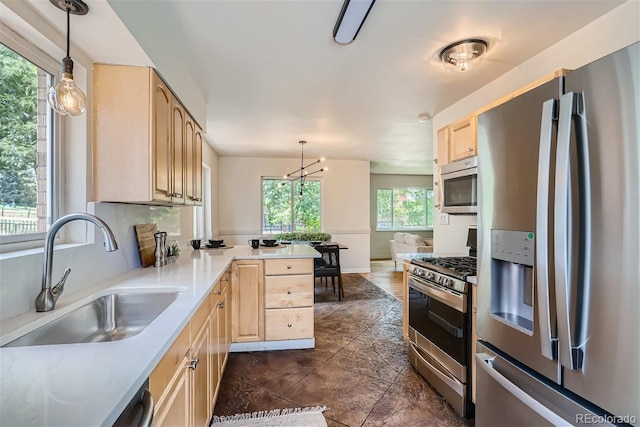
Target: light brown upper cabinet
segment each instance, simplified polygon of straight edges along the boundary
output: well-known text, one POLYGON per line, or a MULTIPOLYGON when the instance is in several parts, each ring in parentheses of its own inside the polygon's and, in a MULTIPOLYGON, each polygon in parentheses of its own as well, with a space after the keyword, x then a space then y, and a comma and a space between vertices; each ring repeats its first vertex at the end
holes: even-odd
POLYGON ((143 67, 96 64, 94 68, 93 100, 94 146, 94 200, 99 201, 162 204, 201 204, 202 156, 202 131, 170 89, 152 68, 143 67), (200 196, 195 196, 194 188, 200 188, 200 196))
POLYGON ((474 114, 449 126, 449 161, 453 162, 468 157, 475 156, 477 153, 477 147, 476 130, 477 116, 474 114))
POLYGON ((439 166, 441 166, 449 163, 449 127, 445 127, 437 131, 437 162, 439 166))

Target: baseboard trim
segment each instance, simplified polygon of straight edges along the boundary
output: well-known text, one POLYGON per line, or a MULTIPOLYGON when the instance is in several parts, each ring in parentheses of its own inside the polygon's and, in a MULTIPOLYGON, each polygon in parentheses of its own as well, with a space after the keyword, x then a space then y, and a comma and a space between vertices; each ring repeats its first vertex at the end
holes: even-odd
POLYGON ((273 341, 264 341, 240 343, 232 343, 229 351, 232 352, 268 351, 273 350, 280 350, 303 349, 315 348, 315 338, 308 339, 285 340, 273 341))

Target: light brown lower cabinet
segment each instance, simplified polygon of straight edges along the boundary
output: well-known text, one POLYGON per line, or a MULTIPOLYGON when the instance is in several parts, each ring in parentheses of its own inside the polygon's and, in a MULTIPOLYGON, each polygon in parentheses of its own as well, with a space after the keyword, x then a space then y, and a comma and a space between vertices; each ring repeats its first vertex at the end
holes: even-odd
POLYGON ((265 282, 264 286, 265 300, 265 341, 273 341, 303 339, 309 339, 314 337, 314 294, 313 259, 265 259, 265 282))
POLYGON ((235 260, 232 265, 232 340, 235 343, 252 342, 264 341, 264 291, 263 260, 235 260))
POLYGON ((210 295, 201 305, 150 375, 150 390, 156 401, 153 426, 208 426, 212 415, 230 344, 230 333, 228 329, 228 302, 230 289, 228 285, 231 272, 227 271, 213 288, 210 295))
POLYGON ((189 381, 188 358, 185 357, 171 379, 168 387, 155 406, 155 413, 152 426, 185 426, 189 425, 190 419, 190 392, 189 381))

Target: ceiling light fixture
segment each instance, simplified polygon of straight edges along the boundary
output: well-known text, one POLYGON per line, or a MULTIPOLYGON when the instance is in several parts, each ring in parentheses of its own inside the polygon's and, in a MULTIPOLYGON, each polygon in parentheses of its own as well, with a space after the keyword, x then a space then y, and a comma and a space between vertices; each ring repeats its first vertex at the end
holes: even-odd
POLYGON ((73 62, 69 55, 70 43, 70 14, 79 15, 84 15, 88 13, 89 8, 82 0, 50 0, 51 3, 67 13, 67 21, 66 56, 62 61, 62 77, 57 84, 49 88, 48 101, 51 107, 59 114, 64 115, 76 116, 82 114, 86 108, 86 97, 82 90, 75 85, 73 78, 73 62))
POLYGON ((321 158, 313 162, 306 165, 304 163, 304 146, 306 143, 306 141, 298 141, 301 146, 301 167, 297 170, 283 176, 289 181, 279 184, 282 186, 288 183, 292 183, 296 181, 300 181, 300 190, 299 195, 302 195, 305 182, 307 177, 314 174, 328 170, 328 167, 324 167, 319 169, 312 172, 308 172, 307 169, 312 166, 320 163, 324 162, 325 158, 321 158), (298 176, 293 177, 296 173, 298 176))
POLYGON ((376 0, 345 0, 333 32, 333 36, 335 41, 340 44, 349 44, 355 39, 360 30, 372 7, 376 0))
POLYGON ((445 69, 448 71, 453 71, 464 72, 469 71, 472 67, 480 62, 480 58, 487 51, 487 42, 480 39, 466 39, 447 46, 441 50, 439 55, 440 59, 444 64, 445 69))

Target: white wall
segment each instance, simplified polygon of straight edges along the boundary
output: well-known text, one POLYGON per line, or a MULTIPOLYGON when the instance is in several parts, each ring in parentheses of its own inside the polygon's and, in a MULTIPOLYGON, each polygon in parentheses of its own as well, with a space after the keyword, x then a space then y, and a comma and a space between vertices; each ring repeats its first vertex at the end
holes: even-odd
MULTIPOLYGON (((329 171, 317 175, 321 180, 321 204, 322 230, 331 234, 334 241, 347 245, 349 249, 340 253, 343 272, 368 272, 370 268, 369 189, 369 161, 332 160, 327 161, 329 171)), ((281 177, 299 167, 299 159, 219 157, 219 165, 220 235, 234 244, 246 244, 247 239, 261 235, 261 177, 281 177)))
MULTIPOLYGON (((158 223, 159 230, 173 230, 175 234, 169 237, 179 241, 184 254, 188 253, 187 241, 192 229, 192 207, 158 207, 109 203, 91 203, 86 211, 93 213, 105 221, 115 235, 119 248, 116 252, 106 252, 103 247, 102 233, 93 225, 89 226, 88 243, 57 248, 53 256, 53 284, 57 283, 66 267, 72 270, 60 300, 63 300, 71 294, 87 288, 132 269, 141 267, 133 224, 149 223, 152 213, 159 210, 164 211, 166 219, 158 223)), ((35 310, 35 299, 41 289, 41 284, 43 265, 43 248, 0 255, 0 321, 31 310, 35 310)))
MULTIPOLYGON (((434 140, 437 140, 437 130, 520 88, 561 68, 575 69, 640 40, 640 1, 629 1, 564 39, 473 93, 434 116, 433 120, 434 140)), ((436 252, 466 252, 466 231, 469 224, 476 224, 476 216, 449 216, 449 225, 443 225, 438 222, 440 212, 436 208, 436 224, 434 228, 434 248, 436 252)))
MULTIPOLYGON (((210 198, 212 204, 211 221, 210 228, 214 236, 219 234, 220 222, 219 205, 220 207, 219 198, 219 156, 207 142, 203 140, 203 163, 209 166, 211 175, 210 174, 211 186, 211 194, 204 196, 210 198)), ((213 236, 204 236, 204 238, 209 238, 213 236)))

